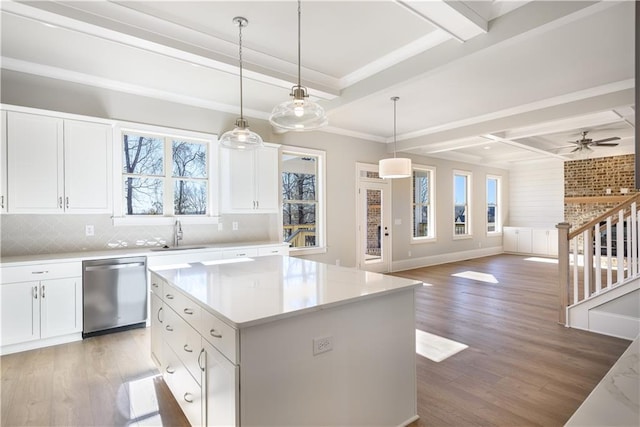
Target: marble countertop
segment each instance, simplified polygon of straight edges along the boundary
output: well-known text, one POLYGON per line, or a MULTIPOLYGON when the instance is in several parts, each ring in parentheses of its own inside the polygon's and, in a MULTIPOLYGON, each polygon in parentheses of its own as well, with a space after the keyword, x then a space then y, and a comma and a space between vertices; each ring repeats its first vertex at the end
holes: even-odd
POLYGON ((181 246, 179 249, 164 249, 157 247, 141 247, 110 249, 101 251, 92 251, 61 253, 27 255, 21 256, 3 257, 0 261, 0 267, 9 267, 39 263, 71 262, 96 259, 125 257, 134 256, 154 256, 173 255, 177 254, 210 251, 221 251, 227 249, 281 245, 283 242, 233 242, 229 243, 223 243, 181 246))
POLYGON ((150 268, 172 285, 192 297, 204 308, 237 329, 326 308, 421 286, 422 282, 354 269, 321 263, 309 260, 285 256, 266 256, 261 257, 207 262, 187 264, 179 268, 150 268))
POLYGON ((637 337, 564 426, 570 427, 595 426, 640 426, 640 337, 637 337))

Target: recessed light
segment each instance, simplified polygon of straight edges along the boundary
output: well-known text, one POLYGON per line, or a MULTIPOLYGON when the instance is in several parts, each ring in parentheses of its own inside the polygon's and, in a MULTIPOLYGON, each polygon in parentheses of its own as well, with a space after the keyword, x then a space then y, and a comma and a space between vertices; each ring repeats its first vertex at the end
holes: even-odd
POLYGON ((483 148, 486 150, 488 150, 492 147, 488 146, 485 146, 483 148))
POLYGON ((60 28, 56 25, 44 22, 42 24, 46 26, 46 27, 53 28, 60 28))

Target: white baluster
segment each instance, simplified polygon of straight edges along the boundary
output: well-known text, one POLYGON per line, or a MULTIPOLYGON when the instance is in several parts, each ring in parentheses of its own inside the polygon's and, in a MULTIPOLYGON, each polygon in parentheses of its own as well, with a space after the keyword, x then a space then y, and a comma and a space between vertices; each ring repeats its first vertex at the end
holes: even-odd
POLYGON ((573 245, 573 296, 574 294, 573 300, 573 304, 576 304, 578 301, 579 277, 579 269, 578 246, 578 235, 572 239, 573 245))
POLYGON ((623 282, 624 278, 624 216, 624 212, 621 210, 618 215, 618 221, 616 225, 616 246, 617 266, 616 283, 619 284, 623 282))
MULTIPOLYGON (((601 238, 600 225, 599 223, 594 226, 595 260, 595 275, 594 279, 595 283, 595 293, 600 293, 602 285, 601 280, 602 275, 601 270, 601 238)), ((585 292, 585 300, 588 296, 585 292)))
POLYGON ((593 255, 591 245, 592 238, 591 235, 591 231, 592 230, 588 229, 583 232, 583 288, 584 292, 583 299, 589 298, 590 294, 590 287, 591 273, 593 266, 593 255))
POLYGON ((611 234, 612 230, 612 218, 613 217, 609 216, 606 221, 606 234, 607 256, 607 288, 611 288, 612 282, 612 259, 613 255, 612 250, 612 238, 611 234))

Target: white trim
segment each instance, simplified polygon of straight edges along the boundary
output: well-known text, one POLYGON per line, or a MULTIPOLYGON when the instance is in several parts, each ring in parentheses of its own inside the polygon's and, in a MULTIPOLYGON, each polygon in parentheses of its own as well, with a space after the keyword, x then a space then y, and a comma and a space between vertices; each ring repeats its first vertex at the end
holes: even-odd
POLYGON ((31 350, 46 347, 78 341, 82 341, 82 336, 81 332, 60 336, 33 340, 4 346, 0 347, 0 355, 4 356, 9 354, 31 350))
POLYGON ((442 264, 460 261, 464 260, 502 254, 503 250, 502 246, 495 246, 486 248, 474 249, 466 251, 459 251, 417 258, 408 259, 392 262, 392 271, 394 272, 418 268, 442 264))
POLYGON ((415 237, 413 228, 415 219, 414 216, 414 205, 414 189, 413 187, 415 182, 412 175, 411 194, 409 200, 411 224, 410 229, 410 244, 429 243, 435 242, 437 239, 436 212, 436 190, 437 186, 436 179, 436 166, 413 164, 412 169, 412 174, 414 170, 427 171, 429 174, 429 187, 428 191, 429 197, 429 217, 430 224, 429 229, 430 233, 429 236, 421 237, 415 237))
POLYGON ((8 104, 0 104, 0 109, 8 111, 33 114, 72 120, 96 123, 100 123, 112 126, 116 126, 118 122, 114 120, 82 115, 61 112, 28 107, 19 106, 8 104))
POLYGON ((279 234, 282 239, 283 235, 283 217, 282 208, 283 204, 282 193, 282 156, 285 152, 297 155, 309 155, 318 158, 316 185, 318 207, 316 221, 316 230, 317 246, 313 247, 297 248, 290 246, 289 253, 293 256, 327 253, 327 239, 326 232, 327 226, 326 222, 327 218, 326 209, 326 151, 296 146, 281 145, 279 155, 279 198, 278 221, 279 234))
POLYGON ((134 216, 116 216, 112 217, 112 222, 114 226, 124 226, 173 225, 177 219, 183 224, 217 224, 221 221, 219 216, 184 216, 180 215, 174 216, 154 216, 136 215, 134 216))

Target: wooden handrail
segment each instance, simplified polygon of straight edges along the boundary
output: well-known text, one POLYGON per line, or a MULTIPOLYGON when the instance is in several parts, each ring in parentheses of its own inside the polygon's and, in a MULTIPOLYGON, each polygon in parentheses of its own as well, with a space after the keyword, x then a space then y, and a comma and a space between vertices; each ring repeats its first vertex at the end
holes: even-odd
POLYGON ((614 215, 620 211, 627 208, 634 202, 640 201, 640 193, 636 193, 628 198, 627 200, 621 203, 610 210, 599 216, 588 223, 569 233, 568 238, 570 240, 584 232, 586 230, 593 227, 610 216, 614 215))

